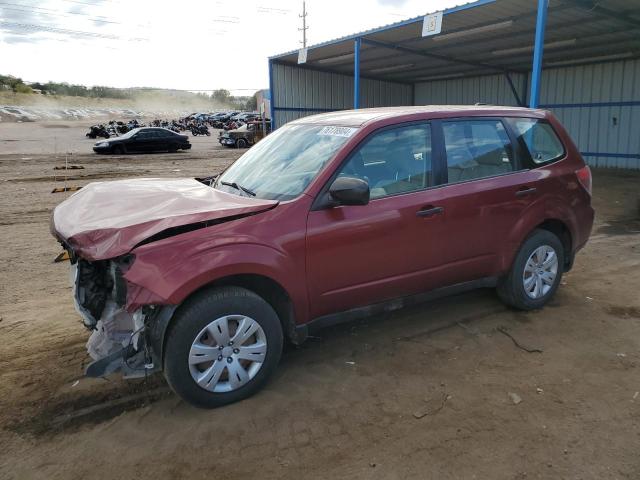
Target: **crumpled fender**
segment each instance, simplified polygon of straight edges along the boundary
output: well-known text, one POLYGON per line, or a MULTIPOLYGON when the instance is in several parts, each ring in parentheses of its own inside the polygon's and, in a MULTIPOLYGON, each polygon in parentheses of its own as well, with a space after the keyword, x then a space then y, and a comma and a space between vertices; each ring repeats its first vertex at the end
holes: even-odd
MULTIPOLYGON (((303 255, 288 255, 276 246, 267 245, 248 235, 236 235, 232 238, 225 238, 214 234, 204 239, 201 230, 139 247, 132 252, 136 256, 133 264, 124 276, 129 284, 127 303, 127 311, 134 310, 145 304, 178 305, 197 290, 219 279, 230 276, 243 274, 260 275, 271 279, 283 287, 291 298, 297 323, 305 322, 308 316, 307 306, 307 295, 304 278, 305 268, 303 255), (301 262, 296 263, 293 258, 299 258, 301 262)), ((298 248, 304 248, 304 236, 298 248)))

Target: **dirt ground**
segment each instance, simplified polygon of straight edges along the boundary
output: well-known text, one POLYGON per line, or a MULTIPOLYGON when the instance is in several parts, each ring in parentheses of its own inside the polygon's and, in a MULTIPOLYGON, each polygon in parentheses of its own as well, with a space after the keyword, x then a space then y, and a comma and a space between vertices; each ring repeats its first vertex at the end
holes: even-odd
POLYGON ((54 167, 64 164, 64 150, 74 151, 69 163, 85 166, 66 181, 70 185, 131 176, 200 176, 218 172, 242 152, 220 148, 213 137, 193 139, 194 148, 186 153, 109 157, 89 155, 91 141, 84 139, 85 124, 60 123, 0 125, 0 244, 0 479, 258 478, 455 479, 639 479, 640 475, 640 221, 639 212, 640 174, 610 171, 594 171, 594 203, 598 214, 592 237, 550 305, 541 311, 524 313, 506 309, 491 290, 477 291, 325 331, 299 348, 287 348, 276 376, 260 394, 242 402, 212 411, 193 409, 170 392, 161 376, 131 381, 82 379, 87 360, 84 345, 88 336, 73 308, 66 265, 51 262, 61 250, 49 233, 50 210, 69 194, 51 194, 51 189, 64 183, 54 167))

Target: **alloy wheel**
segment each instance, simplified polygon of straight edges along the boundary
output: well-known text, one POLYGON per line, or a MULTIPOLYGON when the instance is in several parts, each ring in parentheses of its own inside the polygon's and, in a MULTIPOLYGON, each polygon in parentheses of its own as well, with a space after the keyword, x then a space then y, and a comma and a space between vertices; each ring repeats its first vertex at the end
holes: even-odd
POLYGON ((240 388, 254 378, 262 366, 266 356, 267 348, 267 342, 265 332, 258 322, 249 317, 242 315, 226 315, 213 321, 200 331, 192 343, 188 359, 190 373, 194 381, 202 388, 208 391, 218 393, 234 391, 240 388))
POLYGON ((558 272, 558 257, 556 251, 550 245, 541 245, 533 251, 526 262, 523 274, 523 284, 526 294, 533 299, 539 299, 545 296, 552 288, 558 272))

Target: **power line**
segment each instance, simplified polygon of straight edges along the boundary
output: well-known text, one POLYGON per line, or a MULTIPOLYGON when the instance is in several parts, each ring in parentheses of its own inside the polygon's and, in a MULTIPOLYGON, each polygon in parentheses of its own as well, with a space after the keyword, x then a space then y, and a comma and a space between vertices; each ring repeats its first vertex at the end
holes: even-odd
POLYGON ((216 18, 213 19, 213 22, 229 23, 236 24, 240 23, 240 18, 235 16, 221 15, 216 18))
POLYGON ((100 7, 105 5, 106 4, 102 3, 107 1, 105 0, 102 1, 104 2, 97 3, 85 2, 77 0, 61 0, 69 3, 73 3, 82 5, 91 6, 96 6, 100 7))
MULTIPOLYGON (((74 18, 69 15, 62 14, 58 13, 53 13, 52 11, 45 9, 40 9, 39 7, 17 8, 10 6, 5 5, 10 5, 23 6, 16 4, 12 4, 0 2, 0 5, 4 5, 3 10, 8 10, 18 12, 29 12, 41 15, 53 16, 57 17, 74 18), (34 10, 37 8, 38 10, 34 10), (44 10, 46 11, 39 11, 44 10)), ((68 12, 72 14, 85 16, 88 19, 95 22, 100 22, 104 23, 117 24, 122 25, 118 22, 89 17, 80 13, 68 12)))
POLYGON ((283 9, 271 7, 259 6, 257 8, 257 12, 260 13, 266 13, 270 14, 270 13, 282 15, 286 15, 290 13, 292 11, 288 9, 283 9))
POLYGON ((141 38, 133 37, 127 38, 115 35, 84 31, 67 29, 44 25, 39 24, 25 23, 9 22, 0 20, 0 27, 2 26, 6 27, 32 31, 37 31, 82 36, 94 38, 118 40, 135 41, 148 41, 148 38, 141 38))
MULTIPOLYGON (((65 13, 57 13, 56 11, 49 9, 21 4, 5 2, 0 2, 0 5, 5 5, 2 9, 20 12, 31 12, 40 15, 44 15, 69 18, 74 18, 72 15, 84 17, 91 21, 111 24, 124 25, 122 22, 114 21, 112 18, 103 16, 95 17, 91 17, 85 13, 68 11, 65 13), (19 7, 21 8, 14 8, 19 7)), ((133 24, 131 25, 134 26, 144 28, 149 28, 149 25, 133 24)))

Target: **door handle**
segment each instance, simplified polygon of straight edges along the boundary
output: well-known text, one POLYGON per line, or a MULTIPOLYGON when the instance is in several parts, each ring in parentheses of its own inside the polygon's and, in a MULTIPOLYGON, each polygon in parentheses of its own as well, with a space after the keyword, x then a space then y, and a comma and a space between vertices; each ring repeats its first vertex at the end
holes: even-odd
POLYGON ((444 207, 438 207, 428 206, 416 212, 416 215, 420 217, 429 217, 437 214, 441 214, 444 210, 444 207))
POLYGON ((532 187, 528 188, 524 188, 517 191, 515 195, 518 197, 520 197, 532 194, 536 192, 537 190, 536 188, 532 187))

